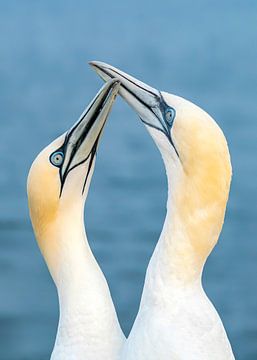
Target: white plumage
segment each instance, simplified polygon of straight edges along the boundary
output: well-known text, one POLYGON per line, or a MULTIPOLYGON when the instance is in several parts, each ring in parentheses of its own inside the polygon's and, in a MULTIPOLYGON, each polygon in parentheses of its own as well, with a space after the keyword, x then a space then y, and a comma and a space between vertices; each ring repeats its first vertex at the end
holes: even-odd
POLYGON ((51 360, 120 360, 120 353, 125 338, 121 330, 106 280, 94 257, 89 246, 84 226, 84 206, 94 168, 96 148, 104 125, 118 90, 119 83, 114 79, 104 86, 81 116, 78 122, 65 134, 61 136, 44 149, 38 156, 31 167, 28 179, 28 195, 31 218, 35 234, 41 250, 57 288, 59 301, 60 312, 58 330, 51 360))
POLYGON ((121 82, 119 93, 138 114, 150 133, 161 153, 166 169, 168 184, 167 214, 162 232, 147 269, 144 287, 139 311, 132 329, 123 349, 122 360, 231 360, 235 358, 221 320, 215 309, 202 288, 201 279, 204 263, 217 241, 223 224, 231 177, 231 168, 229 152, 224 135, 212 118, 200 108, 180 97, 158 91, 117 69, 104 63, 92 62, 92 66, 105 81, 116 76, 121 82))

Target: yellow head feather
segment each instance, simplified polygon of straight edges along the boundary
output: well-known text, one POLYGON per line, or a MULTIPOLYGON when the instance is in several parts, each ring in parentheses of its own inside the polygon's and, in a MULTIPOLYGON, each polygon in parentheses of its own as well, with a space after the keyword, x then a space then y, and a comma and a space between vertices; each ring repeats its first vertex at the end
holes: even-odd
POLYGON ((27 186, 28 200, 30 215, 35 235, 42 253, 46 259, 47 263, 51 257, 55 256, 54 248, 57 247, 57 243, 55 242, 55 238, 51 236, 51 230, 57 218, 60 205, 60 201, 59 197, 60 191, 60 186, 59 169, 51 165, 49 161, 49 157, 51 153, 63 143, 63 136, 56 140, 42 151, 33 162, 28 177, 27 186))
POLYGON ((223 225, 224 217, 229 191, 232 171, 229 152, 225 136, 214 120, 204 111, 191 103, 183 99, 183 106, 178 106, 172 132, 172 138, 178 151, 183 170, 183 176, 181 177, 176 189, 175 197, 177 216, 184 220, 188 230, 192 247, 195 249, 195 253, 202 259, 206 259, 218 239, 219 234, 223 225))

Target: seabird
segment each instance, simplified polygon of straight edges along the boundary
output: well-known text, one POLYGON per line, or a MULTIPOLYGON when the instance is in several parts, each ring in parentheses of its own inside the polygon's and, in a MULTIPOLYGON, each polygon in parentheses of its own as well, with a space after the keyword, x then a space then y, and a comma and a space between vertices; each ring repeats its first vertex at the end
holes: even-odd
POLYGON ((89 63, 103 79, 107 81, 115 77, 121 81, 119 93, 137 113, 146 127, 160 151, 165 165, 168 182, 167 212, 162 232, 147 269, 144 287, 139 310, 134 324, 123 351, 122 360, 165 360, 169 359, 190 360, 232 360, 234 356, 220 317, 204 291, 201 280, 203 268, 207 258, 217 242, 223 223, 230 186, 232 172, 229 152, 225 136, 215 121, 203 109, 180 97, 157 90, 121 71, 107 64, 96 61, 89 63))
POLYGON ((119 88, 119 83, 118 79, 112 79, 102 88, 70 130, 55 140, 40 153, 32 164, 29 174, 27 187, 30 215, 36 238, 58 291, 60 314, 57 334, 51 360, 116 360, 120 359, 120 352, 125 339, 119 324, 107 282, 90 248, 87 238, 84 225, 84 207, 92 175, 94 170, 96 150, 107 118, 119 88))

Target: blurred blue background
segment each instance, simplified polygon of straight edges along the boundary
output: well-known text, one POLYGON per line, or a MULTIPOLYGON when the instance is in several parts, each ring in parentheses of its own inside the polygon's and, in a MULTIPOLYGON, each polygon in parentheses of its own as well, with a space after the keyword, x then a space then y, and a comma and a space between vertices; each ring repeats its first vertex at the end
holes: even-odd
MULTIPOLYGON (((0 2, 0 107, 1 111, 0 132, 0 360, 35 360, 48 359, 54 342, 58 318, 58 308, 56 290, 35 241, 28 215, 26 193, 26 178, 31 162, 43 147, 70 127, 103 83, 87 65, 88 60, 99 60, 111 63, 157 88, 183 96, 204 108, 215 118, 225 132, 231 151, 234 173, 225 224, 219 243, 208 260, 204 274, 205 289, 221 315, 238 359, 257 360, 257 248, 256 244, 257 224, 257 174, 256 163, 257 141, 257 45, 257 2, 253 0, 207 1, 203 0, 129 1, 60 1, 10 0, 0 2)), ((163 164, 154 143, 134 113, 122 100, 117 99, 99 149, 97 164, 86 208, 86 219, 88 236, 95 254, 108 280, 123 329, 128 335, 138 308, 146 267, 159 235, 165 215, 166 181, 163 164)))

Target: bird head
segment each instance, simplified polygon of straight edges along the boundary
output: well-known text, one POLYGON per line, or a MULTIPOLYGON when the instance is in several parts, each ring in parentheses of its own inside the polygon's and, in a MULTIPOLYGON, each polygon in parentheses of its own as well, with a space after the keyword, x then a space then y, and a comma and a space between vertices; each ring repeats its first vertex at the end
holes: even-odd
POLYGON ((174 190, 172 191, 173 203, 176 208, 176 215, 183 219, 191 219, 195 221, 196 237, 199 236, 198 223, 195 219, 203 217, 208 221, 217 217, 215 233, 219 233, 223 222, 224 214, 229 191, 231 176, 231 167, 229 151, 225 137, 216 122, 202 109, 184 98, 160 91, 148 85, 112 66, 101 62, 94 61, 89 63, 97 73, 106 81, 115 77, 121 82, 119 93, 136 112, 150 133, 160 151, 165 163, 168 179, 174 190))
POLYGON ((32 165, 28 176, 27 189, 30 214, 34 230, 41 249, 44 254, 48 245, 45 239, 49 237, 48 233, 58 221, 64 225, 66 221, 72 220, 69 218, 76 215, 79 219, 83 217, 83 213, 84 205, 93 171, 97 146, 107 118, 118 91, 119 83, 118 79, 112 79, 105 84, 82 114, 77 122, 64 134, 56 139, 49 145, 37 156, 32 165))

